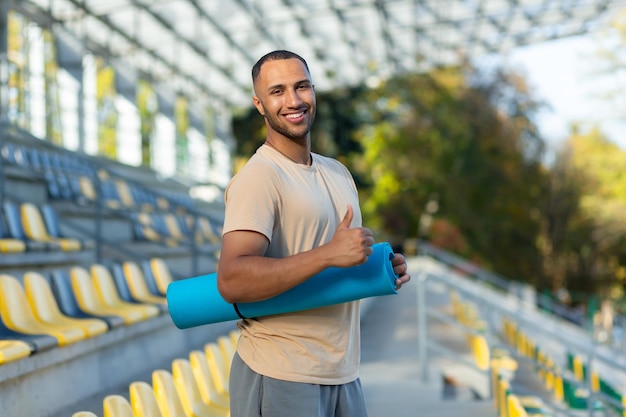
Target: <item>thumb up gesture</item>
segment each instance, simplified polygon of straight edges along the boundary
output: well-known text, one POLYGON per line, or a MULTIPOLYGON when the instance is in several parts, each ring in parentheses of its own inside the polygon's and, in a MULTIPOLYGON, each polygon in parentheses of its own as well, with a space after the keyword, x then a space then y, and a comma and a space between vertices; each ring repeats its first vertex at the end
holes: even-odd
POLYGON ((373 253, 372 246, 375 242, 372 231, 364 227, 350 227, 354 214, 352 206, 348 205, 346 213, 340 224, 339 224, 331 241, 327 244, 329 251, 332 266, 345 267, 349 267, 362 264, 367 261, 367 257, 373 253))

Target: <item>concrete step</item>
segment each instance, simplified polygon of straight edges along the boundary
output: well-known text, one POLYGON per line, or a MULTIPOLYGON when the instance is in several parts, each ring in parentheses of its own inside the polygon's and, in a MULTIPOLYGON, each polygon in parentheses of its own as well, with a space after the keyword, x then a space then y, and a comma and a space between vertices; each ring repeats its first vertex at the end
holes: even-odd
POLYGON ((493 401, 485 398, 475 388, 470 385, 444 378, 437 368, 431 368, 428 380, 424 382, 418 375, 419 370, 416 361, 409 359, 382 361, 361 364, 361 379, 369 411, 369 417, 483 417, 496 416, 496 410, 493 401))

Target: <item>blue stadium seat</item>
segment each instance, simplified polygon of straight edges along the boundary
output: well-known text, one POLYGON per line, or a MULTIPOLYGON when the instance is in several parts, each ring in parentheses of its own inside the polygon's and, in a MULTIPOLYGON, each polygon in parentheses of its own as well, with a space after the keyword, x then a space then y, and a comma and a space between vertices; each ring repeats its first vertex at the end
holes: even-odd
POLYGON ((114 281, 121 299, 128 302, 135 302, 131 294, 125 279, 123 271, 121 265, 116 263, 111 268, 114 281))
POLYGON ((4 215, 0 211, 0 253, 18 253, 26 251, 26 244, 23 240, 12 238, 9 233, 8 229, 5 223, 4 215))
POLYGON ((104 320, 107 324, 109 328, 115 328, 124 325, 124 320, 121 316, 105 314, 98 315, 85 312, 80 309, 74 293, 72 287, 68 271, 58 269, 53 271, 50 278, 52 291, 57 301, 62 312, 70 317, 83 318, 98 318, 104 320))
MULTIPOLYGON (((40 208, 48 233, 51 237, 56 238, 65 238, 60 231, 59 222, 57 214, 53 207, 49 204, 43 204, 40 208)), ((81 239, 75 238, 80 242, 82 250, 93 249, 95 246, 95 242, 91 239, 81 239)))
POLYGON ((7 222, 8 229, 11 237, 23 241, 26 245, 27 251, 43 251, 50 250, 54 251, 62 249, 61 248, 60 244, 52 242, 37 242, 30 239, 26 236, 22 223, 19 207, 16 203, 9 201, 5 201, 3 206, 4 216, 7 222))
POLYGON ((155 281, 155 277, 153 273, 150 265, 150 261, 145 261, 141 263, 144 279, 145 277, 146 284, 151 293, 155 295, 164 296, 165 293, 160 292, 155 281))

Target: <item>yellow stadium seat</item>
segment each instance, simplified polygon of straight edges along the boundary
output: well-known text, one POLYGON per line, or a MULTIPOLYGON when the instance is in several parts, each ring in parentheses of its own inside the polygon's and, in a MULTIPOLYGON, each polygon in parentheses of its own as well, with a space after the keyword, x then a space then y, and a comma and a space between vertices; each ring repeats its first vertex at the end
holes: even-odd
POLYGON ((188 417, 230 417, 230 409, 219 406, 206 404, 203 399, 200 393, 193 374, 190 363, 187 359, 175 359, 172 363, 172 374, 176 388, 184 410, 188 417))
POLYGON ((227 367, 225 363, 223 354, 221 352, 216 342, 206 343, 204 347, 204 352, 218 393, 223 396, 229 397, 229 372, 227 372, 227 367))
POLYGON ((208 218, 204 217, 197 217, 198 228, 202 236, 211 243, 216 244, 220 243, 220 238, 214 231, 212 227, 208 218))
POLYGON ((64 315, 60 310, 47 280, 39 272, 29 271, 24 274, 24 285, 28 301, 36 317, 42 322, 54 325, 83 328, 89 338, 106 332, 108 327, 105 321, 94 318, 74 318, 64 315))
POLYGON ((122 265, 123 274, 131 294, 134 299, 141 302, 158 304, 167 307, 167 301, 166 297, 152 294, 149 289, 142 271, 136 263, 131 261, 125 261, 122 265))
POLYGON ((151 385, 143 381, 134 381, 129 386, 129 391, 130 403, 135 417, 163 417, 157 402, 155 393, 151 385))
POLYGON ((144 314, 139 310, 133 310, 111 306, 104 304, 99 297, 88 271, 84 267, 75 266, 70 269, 70 276, 72 288, 77 302, 81 310, 90 314, 105 316, 118 316, 123 318, 126 325, 144 320, 144 314))
POLYGON ((175 215, 167 213, 169 214, 164 214, 162 218, 168 233, 170 237, 180 242, 186 242, 190 241, 190 237, 186 236, 182 231, 175 215))
POLYGON ((137 205, 132 195, 131 189, 126 181, 119 179, 121 180, 115 180, 115 185, 121 202, 124 207, 129 208, 133 208, 137 205))
POLYGON ((159 258, 151 258, 149 262, 150 268, 154 277, 155 283, 159 292, 162 294, 166 294, 168 285, 173 281, 169 268, 163 259, 159 258))
POLYGON ((91 277, 99 298, 106 306, 119 310, 123 310, 135 316, 138 311, 144 319, 155 317, 160 314, 160 308, 150 304, 132 303, 122 300, 118 292, 110 272, 108 268, 101 264, 93 264, 90 268, 91 277))
POLYGON ((217 343, 223 356, 225 365, 226 372, 229 376, 232 360, 235 353, 235 347, 230 336, 219 336, 217 339, 217 343))
MULTIPOLYGON (((91 178, 82 174, 78 179, 79 183, 79 188, 82 195, 88 202, 95 203, 98 199, 98 194, 91 178)), ((121 205, 120 201, 113 199, 105 199, 103 202, 106 207, 112 209, 119 209, 121 205)))
POLYGON ((158 231, 156 229, 153 223, 152 214, 145 212, 140 212, 132 216, 137 224, 143 239, 154 242, 162 243, 168 245, 166 246, 175 247, 179 245, 179 242, 177 240, 170 237, 164 236, 158 231))
POLYGON ((482 336, 471 335, 469 338, 470 342, 470 348, 476 363, 477 367, 482 370, 486 370, 489 369, 491 360, 490 349, 486 339, 482 336))
POLYGON ((237 344, 240 336, 240 332, 237 328, 237 330, 233 330, 230 332, 229 333, 233 346, 235 349, 236 351, 237 344))
POLYGON ((128 400, 124 397, 120 395, 107 395, 103 401, 103 413, 104 417, 135 417, 131 406, 128 400))
POLYGON ((21 218, 25 234, 30 239, 39 242, 53 242, 59 244, 63 251, 80 251, 82 248, 82 244, 78 239, 68 238, 55 238, 51 236, 46 228, 42 215, 37 206, 31 203, 21 203, 20 208, 21 218))
POLYGON ((1 364, 17 360, 29 356, 32 352, 31 346, 22 341, 18 340, 0 340, 0 364, 1 364))
POLYGON ((152 372, 152 384, 155 395, 162 417, 181 417, 186 415, 176 389, 172 374, 168 370, 159 369, 152 372))
POLYGON ((15 277, 7 274, 0 274, 0 311, 5 325, 12 330, 28 334, 47 334, 55 337, 61 346, 69 344, 85 339, 87 336, 86 332, 80 328, 74 327, 54 325, 41 322, 36 317, 30 306, 23 288, 15 277))
POLYGON ((205 353, 199 350, 192 350, 189 355, 189 360, 194 377, 203 400, 206 404, 213 405, 224 408, 230 408, 229 397, 226 395, 220 394, 218 390, 212 373, 209 366, 205 353))

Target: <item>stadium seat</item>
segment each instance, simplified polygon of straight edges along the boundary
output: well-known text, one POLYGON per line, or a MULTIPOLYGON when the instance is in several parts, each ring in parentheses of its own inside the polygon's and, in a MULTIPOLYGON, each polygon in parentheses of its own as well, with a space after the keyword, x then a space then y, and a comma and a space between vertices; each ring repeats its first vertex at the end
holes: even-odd
POLYGON ((19 340, 27 343, 33 352, 33 353, 46 351, 58 347, 59 343, 57 339, 51 335, 40 333, 42 334, 28 334, 15 331, 7 327, 2 319, 0 313, 0 340, 19 340))
POLYGON ((229 397, 229 374, 227 371, 227 367, 222 354, 217 343, 211 342, 204 345, 204 351, 209 368, 212 374, 215 385, 219 394, 226 397, 229 397))
POLYGON ((223 356, 224 362, 226 366, 226 374, 229 375, 232 361, 235 353, 235 347, 230 336, 219 336, 217 339, 217 344, 221 353, 223 356))
POLYGON ((153 223, 154 218, 150 213, 144 212, 140 212, 138 213, 132 213, 130 216, 133 223, 133 229, 136 239, 141 240, 164 244, 171 247, 175 247, 178 246, 178 242, 174 239, 164 236, 162 232, 153 223))
POLYGON ((152 385, 159 408, 163 417, 176 417, 187 416, 184 409, 176 389, 173 377, 169 371, 163 369, 159 369, 152 372, 152 385))
POLYGON ((71 238, 56 238, 51 236, 47 228, 40 211, 37 206, 31 203, 22 203, 20 206, 21 219, 25 234, 29 239, 40 242, 51 242, 58 243, 63 251, 78 251, 82 250, 82 246, 79 240, 71 238))
POLYGON ((168 266, 163 259, 159 258, 151 258, 148 262, 149 268, 152 273, 156 287, 158 291, 161 295, 165 295, 167 292, 167 287, 173 280, 168 266))
POLYGON ((203 400, 207 404, 229 409, 229 396, 219 393, 212 373, 209 366, 205 353, 199 350, 192 350, 189 355, 189 360, 194 377, 203 400))
POLYGON ((81 309, 86 312, 97 315, 116 315, 123 318, 124 322, 127 325, 141 321, 145 318, 140 308, 131 309, 117 305, 111 305, 105 304, 98 292, 88 271, 84 267, 75 266, 70 269, 70 276, 72 288, 81 309))
POLYGON ((12 238, 20 240, 24 242, 28 251, 36 251, 57 250, 61 249, 60 244, 52 242, 39 242, 28 238, 25 233, 22 223, 19 207, 13 201, 5 201, 3 205, 3 209, 9 232, 12 238))
POLYGON ((236 350, 237 344, 241 333, 240 332, 238 329, 237 330, 233 330, 229 332, 229 336, 231 339, 231 341, 236 352, 236 350))
POLYGON ((70 344, 82 340, 86 338, 86 332, 77 327, 61 326, 44 323, 38 320, 32 310, 22 287, 17 279, 11 275, 3 274, 0 277, 0 310, 6 326, 15 331, 31 334, 48 334, 57 338, 60 346, 70 344))
POLYGON ((94 318, 74 318, 64 315, 60 310, 52 292, 50 285, 44 276, 38 272, 28 271, 23 276, 24 285, 28 301, 36 317, 42 322, 53 325, 76 327, 83 329, 88 337, 93 337, 106 332, 108 327, 105 321, 94 318))
MULTIPOLYGON (((40 209, 44 220, 45 226, 50 236, 55 239, 65 239, 60 230, 58 217, 56 212, 53 207, 49 204, 43 204, 40 209)), ((79 238, 73 238, 80 243, 82 250, 91 249, 95 248, 95 242, 93 239, 79 238)))
POLYGON ((220 238, 217 231, 213 229, 210 220, 206 217, 199 216, 197 219, 198 224, 198 228, 200 232, 205 239, 211 243, 216 244, 220 244, 220 238))
POLYGON ((124 397, 116 394, 108 395, 103 399, 103 417, 135 417, 130 404, 128 400, 124 397))
POLYGON ((210 405, 205 403, 200 393, 189 362, 188 360, 179 358, 172 361, 172 374, 176 388, 184 410, 188 417, 228 417, 230 413, 229 409, 214 405, 210 405))
POLYGON ((166 296, 163 294, 158 290, 154 275, 150 267, 150 261, 141 261, 141 268, 148 288, 151 294, 159 296, 166 296))
POLYGON ((60 310, 67 316, 79 318, 97 318, 105 321, 110 329, 124 325, 124 320, 120 315, 102 314, 97 314, 84 311, 79 307, 76 296, 73 291, 70 277, 68 271, 59 269, 52 271, 50 280, 52 291, 58 303, 60 310))
POLYGON ((26 243, 22 240, 13 238, 10 234, 5 222, 4 216, 0 212, 0 253, 18 253, 26 251, 26 243))
POLYGON ((123 310, 133 314, 139 312, 144 319, 158 316, 160 312, 159 308, 150 304, 125 302, 120 297, 110 272, 103 264, 93 264, 90 268, 90 272, 94 286, 100 299, 104 305, 119 310, 123 310))
POLYGON ((88 411, 78 411, 80 412, 73 413, 71 417, 98 417, 95 413, 88 411))
POLYGON ((161 218, 168 236, 175 240, 179 242, 183 242, 187 243, 191 242, 191 236, 185 235, 181 227, 177 216, 173 214, 167 213, 162 215, 162 218, 161 218))
POLYGON ((158 296, 151 293, 147 285, 146 280, 142 272, 137 263, 131 261, 127 261, 122 264, 122 272, 126 283, 133 299, 140 302, 157 304, 161 306, 165 309, 167 309, 167 299, 163 296, 158 296))
POLYGON ((154 391, 151 385, 143 381, 134 381, 129 386, 129 393, 130 403, 135 417, 162 417, 162 415, 158 405, 154 391))
POLYGON ((25 342, 18 340, 0 340, 0 364, 2 364, 20 359, 29 356, 32 352, 30 345, 25 342))
MULTIPOLYGON (((82 200, 95 204, 98 200, 98 192, 93 180, 89 175, 80 175, 78 178, 78 187, 80 191, 80 195, 82 200)), ((116 210, 121 208, 121 204, 119 200, 113 198, 105 197, 103 194, 102 199, 102 203, 106 208, 116 210)))
POLYGON ((143 211, 153 211, 153 206, 150 204, 138 201, 135 198, 135 193, 133 193, 133 186, 126 181, 121 179, 118 179, 114 181, 122 206, 129 209, 137 209, 143 211))

